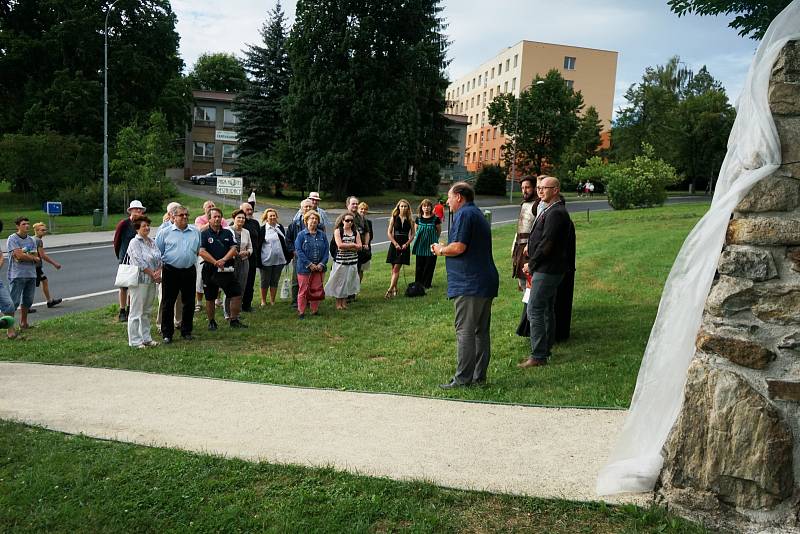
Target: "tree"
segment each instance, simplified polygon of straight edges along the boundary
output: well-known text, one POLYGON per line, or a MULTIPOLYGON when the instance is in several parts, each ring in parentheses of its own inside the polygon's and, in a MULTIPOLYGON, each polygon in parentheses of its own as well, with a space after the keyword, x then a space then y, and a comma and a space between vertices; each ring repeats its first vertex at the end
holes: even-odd
POLYGON ((506 172, 498 165, 484 165, 478 175, 475 186, 475 193, 483 195, 503 196, 506 192, 506 172))
POLYGON ((553 69, 543 78, 537 74, 530 87, 521 93, 519 99, 508 93, 497 96, 488 107, 489 123, 499 127, 507 134, 508 139, 503 146, 505 165, 510 169, 516 155, 516 172, 523 174, 542 174, 547 165, 553 165, 559 161, 563 152, 578 129, 579 123, 578 114, 583 107, 583 98, 580 92, 575 92, 566 83, 557 70, 553 69))
POLYGON ((166 169, 174 164, 178 158, 177 152, 174 148, 172 135, 169 130, 165 117, 159 112, 154 112, 149 116, 147 124, 143 127, 136 123, 127 126, 120 131, 117 137, 114 158, 110 163, 110 175, 114 182, 122 184, 129 188, 134 188, 143 184, 156 185, 164 179, 166 169))
POLYGON ((284 120, 282 109, 288 92, 291 70, 286 46, 287 32, 284 14, 279 1, 260 31, 264 45, 249 45, 244 53, 244 67, 249 75, 251 81, 234 102, 234 109, 239 116, 238 140, 239 172, 266 190, 273 186, 279 196, 281 184, 285 179, 288 171, 288 163, 292 156, 283 142, 284 120))
POLYGON ((241 62, 234 55, 227 53, 204 53, 196 61, 192 71, 188 76, 189 81, 193 89, 199 90, 232 92, 237 93, 246 89, 248 83, 246 74, 241 62))
POLYGON ((410 168, 420 169, 427 162, 445 163, 447 156, 448 136, 443 115, 447 82, 445 75, 447 42, 442 33, 444 26, 440 18, 439 0, 364 2, 353 0, 298 0, 296 11, 296 20, 289 38, 288 47, 293 72, 287 104, 287 141, 299 165, 300 179, 315 186, 318 182, 337 197, 382 190, 393 177, 406 182, 410 168))
MULTIPOLYGON (((102 113, 104 24, 111 0, 40 0, 0 3, 0 99, 0 131, 33 133, 53 131, 68 135, 82 134, 100 142, 102 138, 102 113)), ((190 96, 181 80, 183 64, 178 52, 179 37, 175 29, 176 19, 168 0, 120 0, 108 14, 109 99, 109 132, 112 139, 118 129, 136 119, 145 120, 153 109, 164 111, 171 129, 182 132, 188 120, 190 96)))
POLYGON ((671 10, 679 16, 694 13, 702 15, 736 14, 734 18, 728 25, 734 29, 738 29, 741 36, 749 36, 754 39, 761 39, 772 21, 784 8, 790 4, 792 0, 667 0, 671 10))
POLYGON ((590 106, 581 118, 576 132, 563 154, 556 174, 560 177, 565 188, 571 184, 574 171, 597 153, 601 143, 602 124, 595 106, 590 106))

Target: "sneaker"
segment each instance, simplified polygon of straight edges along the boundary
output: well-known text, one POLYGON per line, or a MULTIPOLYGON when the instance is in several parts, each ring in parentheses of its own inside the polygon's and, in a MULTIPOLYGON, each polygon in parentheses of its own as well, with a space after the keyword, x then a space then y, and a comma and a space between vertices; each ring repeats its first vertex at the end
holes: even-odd
POLYGON ((132 346, 132 348, 137 349, 145 349, 148 347, 144 344, 142 344, 138 345, 132 346))
POLYGON ((119 312, 118 318, 119 322, 127 322, 128 318, 127 308, 121 308, 119 312))
POLYGON ((248 328, 247 324, 241 323, 239 319, 234 319, 230 321, 230 327, 233 328, 248 328))
POLYGON ((164 337, 162 341, 163 344, 167 345, 172 343, 172 338, 170 337, 164 337))
POLYGON ((199 303, 195 305, 194 311, 196 312, 200 312, 202 309, 201 303, 200 305, 199 303))
POLYGON ((150 347, 155 347, 159 345, 160 344, 156 341, 152 340, 149 341, 144 343, 145 346, 150 347))
POLYGON ((52 308, 59 304, 64 300, 60 298, 57 299, 52 299, 51 301, 47 302, 47 306, 48 308, 52 308))
POLYGON ((211 331, 216 331, 218 328, 218 326, 215 320, 211 320, 208 325, 208 330, 211 331))
POLYGON ((298 317, 298 319, 303 320, 305 319, 305 314, 299 314, 298 317))

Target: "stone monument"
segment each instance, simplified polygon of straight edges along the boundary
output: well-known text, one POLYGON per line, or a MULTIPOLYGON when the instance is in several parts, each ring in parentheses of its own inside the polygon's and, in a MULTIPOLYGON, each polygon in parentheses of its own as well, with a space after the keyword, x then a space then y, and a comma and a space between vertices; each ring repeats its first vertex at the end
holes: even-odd
POLYGON ((800 41, 788 41, 773 66, 769 90, 770 109, 781 141, 782 166, 773 174, 757 183, 735 209, 717 267, 718 275, 707 299, 693 361, 688 371, 682 410, 664 447, 664 464, 659 492, 666 502, 686 515, 739 531, 751 526, 768 526, 795 531, 800 522, 800 41))

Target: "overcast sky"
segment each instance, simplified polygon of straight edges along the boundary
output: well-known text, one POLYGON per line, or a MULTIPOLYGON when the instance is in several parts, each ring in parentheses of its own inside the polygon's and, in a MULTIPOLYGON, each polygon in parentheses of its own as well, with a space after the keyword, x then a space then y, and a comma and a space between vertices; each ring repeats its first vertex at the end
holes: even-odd
MULTIPOLYGON (((665 0, 445 0, 443 15, 448 25, 446 33, 452 42, 448 52, 451 62, 448 72, 451 79, 456 79, 495 55, 501 50, 522 40, 529 40, 619 51, 614 111, 625 103, 623 95, 630 85, 640 80, 645 68, 665 63, 672 55, 677 55, 696 72, 703 64, 725 86, 733 103, 741 90, 757 42, 737 35, 736 31, 727 26, 728 19, 724 17, 678 17, 669 10, 665 0)), ((275 4, 275 0, 172 0, 172 6, 178 18, 177 28, 181 38, 181 54, 189 70, 202 52, 229 52, 240 56, 246 45, 261 40, 258 32, 275 4)), ((282 4, 290 22, 294 19, 295 1, 289 0, 282 4)))

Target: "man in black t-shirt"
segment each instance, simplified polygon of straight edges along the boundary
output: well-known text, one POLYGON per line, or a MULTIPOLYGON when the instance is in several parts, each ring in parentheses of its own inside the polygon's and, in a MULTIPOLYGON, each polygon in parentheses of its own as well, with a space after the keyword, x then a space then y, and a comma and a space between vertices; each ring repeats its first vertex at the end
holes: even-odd
POLYGON ((242 328, 247 326, 240 322, 239 317, 241 309, 241 301, 242 289, 234 273, 234 258, 237 253, 237 247, 234 235, 230 230, 222 228, 222 211, 217 208, 211 208, 208 213, 209 225, 201 234, 201 241, 199 254, 203 261, 202 270, 202 277, 207 316, 209 321, 208 329, 212 331, 217 330, 217 324, 215 320, 215 301, 221 288, 230 300, 230 328, 242 328))

